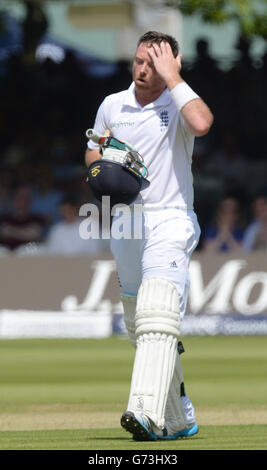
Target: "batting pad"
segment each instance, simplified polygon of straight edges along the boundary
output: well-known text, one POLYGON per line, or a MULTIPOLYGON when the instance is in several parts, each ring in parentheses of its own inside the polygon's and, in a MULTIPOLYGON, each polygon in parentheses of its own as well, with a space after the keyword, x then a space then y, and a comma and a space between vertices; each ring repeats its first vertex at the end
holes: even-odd
POLYGON ((169 388, 172 380, 176 359, 178 338, 180 331, 179 298, 177 290, 175 286, 172 282, 162 278, 151 278, 144 281, 140 287, 137 298, 136 323, 136 352, 133 370, 129 400, 127 410, 135 412, 141 412, 148 416, 158 428, 164 428, 164 417, 169 388))
POLYGON ((124 321, 128 334, 130 342, 135 348, 136 346, 135 326, 136 304, 136 296, 132 295, 124 294, 124 293, 120 295, 123 306, 124 314, 124 321))
POLYGON ((167 279, 154 277, 144 280, 139 289, 137 297, 136 316, 136 338, 141 334, 153 332, 157 333, 160 332, 173 335, 178 338, 180 333, 180 319, 179 296, 175 284, 167 279))
POLYGON ((182 368, 179 352, 176 357, 174 372, 172 380, 170 387, 166 406, 165 417, 165 425, 170 433, 175 433, 179 431, 188 427, 192 426, 196 421, 194 408, 188 396, 184 392, 184 384, 182 368))

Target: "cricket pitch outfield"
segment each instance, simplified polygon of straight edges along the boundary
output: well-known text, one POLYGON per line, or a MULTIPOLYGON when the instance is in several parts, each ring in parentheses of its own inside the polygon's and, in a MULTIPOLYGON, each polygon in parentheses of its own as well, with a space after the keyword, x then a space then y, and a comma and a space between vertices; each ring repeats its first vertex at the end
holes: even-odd
POLYGON ((129 434, 120 427, 120 417, 127 403, 134 352, 126 338, 114 337, 104 340, 44 340, 0 340, 0 347, 0 449, 16 450, 21 449, 71 449, 132 450, 152 449, 239 450, 267 449, 267 336, 249 337, 187 337, 182 339, 186 351, 182 358, 186 389, 195 406, 200 433, 191 438, 167 442, 134 442, 129 434))

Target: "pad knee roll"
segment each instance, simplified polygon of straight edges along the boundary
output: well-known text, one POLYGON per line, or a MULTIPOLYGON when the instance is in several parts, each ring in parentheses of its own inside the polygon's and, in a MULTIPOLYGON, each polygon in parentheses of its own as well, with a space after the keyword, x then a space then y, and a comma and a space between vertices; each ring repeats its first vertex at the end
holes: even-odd
POLYGON ((135 332, 136 338, 141 335, 152 332, 155 333, 164 333, 178 338, 180 334, 180 319, 179 296, 175 285, 173 282, 163 278, 158 277, 155 277, 144 280, 138 291, 136 313, 136 330, 135 332))

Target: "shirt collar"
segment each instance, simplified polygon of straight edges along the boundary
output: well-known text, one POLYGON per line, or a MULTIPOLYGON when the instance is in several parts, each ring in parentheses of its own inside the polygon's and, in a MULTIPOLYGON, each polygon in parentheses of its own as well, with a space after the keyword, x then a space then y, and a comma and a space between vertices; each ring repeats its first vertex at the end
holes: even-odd
MULTIPOLYGON (((167 87, 158 98, 154 101, 145 106, 144 108, 149 109, 155 108, 158 107, 165 105, 165 106, 169 104, 170 103, 172 99, 169 91, 167 87)), ((125 98, 123 102, 123 106, 127 106, 135 108, 141 108, 141 105, 137 102, 135 94, 135 86, 134 82, 132 82, 126 93, 125 98)))

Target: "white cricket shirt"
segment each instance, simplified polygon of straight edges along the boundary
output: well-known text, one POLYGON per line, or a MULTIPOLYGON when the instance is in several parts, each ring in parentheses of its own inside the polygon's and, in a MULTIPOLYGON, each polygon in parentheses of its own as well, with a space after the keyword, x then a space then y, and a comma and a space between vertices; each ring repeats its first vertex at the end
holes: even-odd
MULTIPOLYGON (((151 185, 146 189, 140 192, 141 200, 137 200, 146 206, 144 207, 158 208, 175 207, 189 210, 193 210, 193 181, 191 168, 194 139, 194 135, 186 129, 183 117, 177 108, 167 87, 157 100, 143 107, 138 103, 135 97, 135 86, 133 82, 127 90, 107 96, 99 107, 95 121, 94 128, 99 134, 103 134, 105 130, 109 129, 114 137, 132 144, 142 156, 148 171, 148 179, 151 185)), ((94 149, 99 148, 92 141, 88 141, 88 149, 94 149)))

